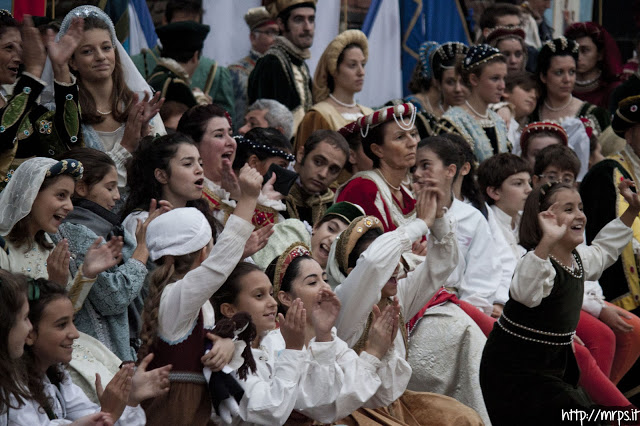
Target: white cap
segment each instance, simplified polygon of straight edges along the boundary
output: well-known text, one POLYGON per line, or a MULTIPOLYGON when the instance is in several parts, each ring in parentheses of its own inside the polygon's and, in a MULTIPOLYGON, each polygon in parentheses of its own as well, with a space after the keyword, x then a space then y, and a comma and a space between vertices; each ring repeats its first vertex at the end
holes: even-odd
POLYGON ((178 256, 192 253, 201 249, 207 245, 212 237, 212 230, 206 218, 198 209, 191 207, 177 208, 161 215, 152 221, 149 225, 147 230, 146 239, 150 259, 154 261, 166 255, 178 256))

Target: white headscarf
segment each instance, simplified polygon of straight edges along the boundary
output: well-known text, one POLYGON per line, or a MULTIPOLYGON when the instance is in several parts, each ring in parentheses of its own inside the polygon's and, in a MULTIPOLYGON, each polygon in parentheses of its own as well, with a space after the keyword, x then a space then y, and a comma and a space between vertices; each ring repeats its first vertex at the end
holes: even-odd
POLYGON ((50 168, 59 162, 50 158, 36 157, 25 161, 14 172, 8 184, 0 194, 0 235, 5 236, 10 232, 17 222, 28 215, 36 198, 42 184, 50 168))

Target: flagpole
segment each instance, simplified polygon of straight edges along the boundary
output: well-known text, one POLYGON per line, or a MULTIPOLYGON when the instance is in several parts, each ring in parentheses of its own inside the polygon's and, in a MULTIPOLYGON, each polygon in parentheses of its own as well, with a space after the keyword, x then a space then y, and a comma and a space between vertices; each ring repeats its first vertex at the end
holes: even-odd
POLYGON ((52 20, 55 20, 55 0, 51 0, 51 16, 52 20))

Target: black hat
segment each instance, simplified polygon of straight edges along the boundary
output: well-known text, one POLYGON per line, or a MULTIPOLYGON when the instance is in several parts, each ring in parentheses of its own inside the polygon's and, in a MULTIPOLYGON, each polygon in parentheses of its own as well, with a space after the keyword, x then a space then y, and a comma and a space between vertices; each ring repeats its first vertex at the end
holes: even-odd
POLYGON ((162 47, 163 51, 171 52, 182 51, 190 52, 201 51, 203 47, 205 39, 210 31, 210 27, 193 21, 181 21, 168 24, 157 28, 156 32, 162 43, 162 47))
POLYGON ((613 131, 620 137, 624 138, 626 131, 635 125, 640 123, 640 95, 628 97, 619 102, 618 107, 613 117, 611 125, 613 131))

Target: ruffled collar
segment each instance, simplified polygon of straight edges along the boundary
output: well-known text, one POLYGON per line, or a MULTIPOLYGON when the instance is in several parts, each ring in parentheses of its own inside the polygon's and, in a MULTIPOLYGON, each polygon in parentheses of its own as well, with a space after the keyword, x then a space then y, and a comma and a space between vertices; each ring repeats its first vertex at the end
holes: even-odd
POLYGON ((278 48, 283 50, 288 53, 288 54, 297 58, 301 61, 307 60, 311 57, 311 53, 309 49, 301 49, 296 46, 290 41, 286 38, 282 36, 278 36, 273 44, 272 48, 278 48))
POLYGON ((173 59, 163 57, 158 59, 158 65, 162 66, 166 68, 175 74, 189 82, 190 78, 183 66, 173 59))

